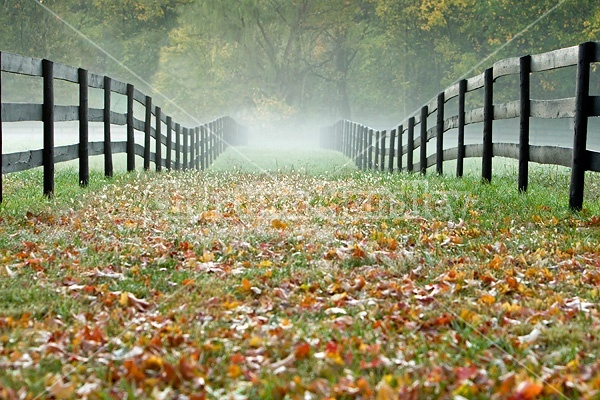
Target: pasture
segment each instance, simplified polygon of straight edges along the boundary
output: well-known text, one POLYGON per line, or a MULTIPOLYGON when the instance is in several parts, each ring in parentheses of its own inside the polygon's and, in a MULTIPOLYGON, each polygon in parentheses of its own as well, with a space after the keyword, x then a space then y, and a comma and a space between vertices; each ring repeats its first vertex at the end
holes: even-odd
POLYGON ((358 398, 434 398, 475 399, 596 398, 600 392, 599 328, 600 320, 600 177, 590 172, 586 177, 586 202, 581 213, 572 213, 567 206, 569 175, 564 168, 532 165, 528 193, 518 194, 514 163, 497 169, 491 184, 482 184, 476 171, 462 178, 402 173, 357 172, 345 158, 334 152, 255 152, 254 158, 229 148, 208 171, 119 173, 110 180, 93 171, 88 188, 77 186, 77 172, 65 167, 57 172, 55 196, 49 200, 40 194, 42 175, 39 169, 4 176, 5 201, 0 207, 0 367, 0 398, 210 398, 358 398))

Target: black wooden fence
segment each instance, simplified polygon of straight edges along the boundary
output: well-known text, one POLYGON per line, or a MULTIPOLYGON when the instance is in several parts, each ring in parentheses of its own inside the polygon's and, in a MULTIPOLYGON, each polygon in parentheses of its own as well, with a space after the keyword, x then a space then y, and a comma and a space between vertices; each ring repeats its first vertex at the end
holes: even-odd
MULTIPOLYGON (((79 181, 84 187, 89 181, 89 156, 104 155, 104 173, 109 177, 113 175, 113 154, 126 153, 127 161, 127 171, 133 171, 136 166, 135 155, 143 157, 143 168, 148 170, 153 162, 158 172, 163 168, 179 170, 208 168, 227 146, 243 143, 247 134, 245 128, 229 117, 222 117, 196 127, 184 127, 162 112, 160 107, 153 104, 153 99, 129 84, 91 73, 84 69, 9 53, 0 53, 1 72, 43 78, 43 104, 5 103, 1 97, 0 136, 0 203, 2 199, 2 174, 43 167, 44 176, 43 193, 50 197, 54 190, 54 166, 58 163, 79 159, 79 181), (2 153, 2 124, 21 121, 43 121, 43 149, 7 154, 2 153), (79 143, 55 148, 55 122, 79 121, 79 143), (79 106, 55 105, 54 80, 60 80, 78 84, 79 106), (102 89, 104 94, 104 109, 89 108, 89 88, 102 89), (103 122, 104 138, 103 142, 89 142, 89 122, 103 122), (127 96, 127 110, 124 114, 111 111, 111 93, 127 96), (126 141, 118 142, 111 139, 111 127, 115 125, 126 126, 126 141), (144 108, 144 120, 137 119, 134 115, 134 101, 144 108), (144 132, 144 144, 135 143, 135 131, 144 132)), ((0 94, 2 86, 2 78, 0 78, 0 94)))
POLYGON ((582 210, 585 171, 600 172, 600 152, 587 150, 588 118, 600 116, 600 96, 590 96, 590 64, 600 61, 600 42, 588 42, 581 45, 540 54, 507 59, 497 62, 482 74, 463 80, 449 87, 398 126, 390 130, 378 131, 353 121, 343 120, 324 128, 321 133, 321 147, 338 151, 355 160, 358 168, 394 171, 419 171, 424 174, 427 168, 435 165, 438 173, 443 174, 443 161, 456 160, 456 176, 463 176, 463 159, 470 157, 482 157, 482 181, 490 182, 492 178, 492 158, 496 156, 519 159, 518 187, 519 191, 526 191, 528 184, 528 163, 533 162, 571 167, 571 174, 569 206, 575 210, 582 210), (562 68, 576 65, 577 69, 575 97, 550 100, 536 100, 530 98, 530 74, 562 68), (530 118, 574 118, 573 147, 530 145, 530 118), (497 78, 511 75, 519 75, 519 100, 494 105, 494 83, 497 78), (519 143, 499 143, 493 141, 493 120, 520 118, 519 143), (483 122, 482 143, 465 145, 465 125, 483 122), (482 88, 484 93, 483 108, 466 109, 466 94, 482 88), (444 132, 457 128, 457 147, 444 148, 444 132), (447 116, 447 101, 458 97, 457 115, 447 116), (427 157, 427 142, 436 139, 436 151, 427 157), (426 118, 437 112, 435 126, 428 128, 426 118), (414 151, 419 148, 419 162, 414 162, 414 151))

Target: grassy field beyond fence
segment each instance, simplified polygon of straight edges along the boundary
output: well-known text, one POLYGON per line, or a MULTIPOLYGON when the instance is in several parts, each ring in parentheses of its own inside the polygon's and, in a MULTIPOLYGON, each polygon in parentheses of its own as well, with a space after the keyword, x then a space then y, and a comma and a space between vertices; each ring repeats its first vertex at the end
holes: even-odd
POLYGON ((481 184, 477 173, 460 179, 449 176, 357 172, 347 159, 329 152, 237 152, 231 148, 207 172, 136 172, 105 179, 100 171, 91 176, 89 188, 78 187, 76 170, 58 170, 55 196, 48 200, 41 195, 41 171, 36 170, 4 176, 4 201, 0 211, 0 398, 177 398, 345 398, 366 399, 419 398, 486 399, 597 398, 600 394, 600 221, 600 176, 586 175, 586 199, 581 213, 568 210, 568 171, 532 165, 529 192, 519 195, 510 163, 488 184, 481 184))

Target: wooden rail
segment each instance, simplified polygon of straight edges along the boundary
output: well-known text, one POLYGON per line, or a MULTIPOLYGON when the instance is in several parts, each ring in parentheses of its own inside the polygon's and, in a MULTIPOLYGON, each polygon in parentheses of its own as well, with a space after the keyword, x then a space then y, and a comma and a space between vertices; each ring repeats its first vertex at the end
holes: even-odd
POLYGON ((600 96, 590 96, 590 63, 600 62, 600 42, 588 42, 580 45, 540 54, 500 60, 482 74, 461 81, 447 88, 390 132, 374 130, 359 123, 345 120, 324 128, 321 133, 321 147, 336 150, 355 160, 357 166, 362 169, 383 169, 385 156, 388 156, 388 171, 394 171, 394 157, 398 160, 396 170, 412 171, 417 170, 424 174, 427 168, 435 165, 437 173, 443 174, 443 161, 457 160, 456 174, 459 178, 463 175, 463 162, 466 157, 482 157, 482 181, 489 182, 492 178, 492 160, 495 155, 519 160, 518 191, 526 191, 528 184, 528 162, 559 165, 571 168, 569 206, 574 210, 582 210, 585 171, 600 172, 600 152, 587 150, 588 118, 600 116, 600 96), (577 66, 576 95, 572 98, 545 100, 530 99, 530 75, 570 66, 577 66), (530 145, 530 118, 574 118, 573 147, 567 147, 530 145), (494 104, 494 83, 498 78, 510 75, 519 75, 519 99, 508 103, 494 104), (498 143, 493 140, 493 120, 520 118, 519 143, 498 143), (481 144, 464 145, 465 125, 483 122, 483 132, 481 144), (483 88, 485 105, 481 108, 465 109, 467 93, 483 88), (457 128, 458 147, 444 148, 444 132, 457 128), (458 109, 456 115, 448 115, 447 101, 458 98, 458 109), (427 156, 427 142, 436 139, 436 150, 434 154, 427 156), (436 126, 427 129, 427 118, 436 112, 436 126), (420 148, 418 163, 414 162, 414 151, 420 148), (415 128, 419 128, 419 136, 415 137, 415 128))
MULTIPOLYGON (((143 157, 143 168, 148 170, 152 162, 158 172, 163 168, 179 170, 208 168, 227 146, 244 143, 247 134, 245 128, 229 117, 222 117, 196 127, 184 127, 162 112, 160 107, 153 104, 153 99, 137 89, 131 84, 120 82, 109 77, 91 73, 84 69, 44 60, 4 52, 0 52, 1 72, 43 78, 43 104, 5 103, 0 96, 1 107, 0 126, 0 203, 2 199, 2 175, 43 166, 44 176, 44 195, 51 196, 54 191, 54 165, 79 158, 79 183, 85 187, 89 181, 89 156, 104 155, 104 172, 107 177, 113 176, 113 154, 127 153, 127 172, 135 169, 135 155, 143 157), (43 121, 43 149, 4 154, 2 144, 4 122, 43 121), (79 121, 79 143, 55 148, 54 143, 56 122, 79 121), (79 104, 72 106, 55 105, 54 80, 60 80, 77 84, 79 88, 79 104), (104 90, 104 109, 89 108, 89 88, 104 90), (103 122, 104 137, 102 142, 89 142, 89 122, 103 122), (111 97, 113 93, 127 97, 127 112, 121 113, 111 110, 111 97), (111 128, 116 125, 126 126, 126 141, 115 142, 111 136, 111 128), (134 102, 144 107, 144 120, 136 119, 134 113, 134 102), (144 132, 144 145, 135 142, 135 131, 144 132)), ((2 78, 0 78, 0 91, 2 86, 2 78)))

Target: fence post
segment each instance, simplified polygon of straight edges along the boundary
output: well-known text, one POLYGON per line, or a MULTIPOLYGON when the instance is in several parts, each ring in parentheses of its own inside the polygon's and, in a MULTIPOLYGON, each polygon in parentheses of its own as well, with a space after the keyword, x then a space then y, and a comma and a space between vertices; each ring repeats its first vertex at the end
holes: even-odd
POLYGON ((357 124, 353 123, 351 127, 351 139, 352 143, 351 148, 351 157, 355 165, 358 166, 358 161, 357 140, 357 124))
POLYGON ((352 137, 353 129, 353 125, 351 121, 347 121, 346 135, 347 141, 347 154, 348 158, 352 158, 352 147, 353 135, 352 137))
POLYGON ((408 139, 407 146, 407 172, 413 172, 414 168, 414 132, 415 118, 411 116, 408 121, 408 129, 407 136, 408 134, 407 141, 408 139))
POLYGON ((127 114, 126 118, 127 134, 127 143, 126 147, 127 159, 127 171, 130 172, 135 170, 135 147, 134 124, 134 117, 133 113, 134 103, 134 86, 131 84, 127 84, 127 114))
POLYGON ((368 166, 368 129, 365 125, 361 126, 362 144, 362 170, 367 170, 368 166))
POLYGON ((162 129, 161 112, 161 108, 157 106, 155 109, 155 167, 157 172, 162 171, 162 129))
POLYGON ((348 130, 348 121, 344 119, 342 126, 342 154, 347 157, 349 156, 348 151, 348 134, 347 136, 348 130))
POLYGON ((195 128, 190 128, 188 131, 190 139, 190 158, 188 168, 190 169, 194 169, 196 157, 195 149, 196 151, 195 132, 196 128, 194 127, 195 128))
POLYGON ((368 144, 368 170, 372 170, 374 166, 373 163, 373 129, 368 129, 368 138, 367 136, 368 144))
POLYGON ((465 102, 467 85, 467 81, 468 80, 464 79, 459 82, 458 110, 458 148, 457 165, 457 169, 456 173, 457 177, 462 177, 464 170, 465 146, 464 140, 465 132, 465 102))
POLYGON ((198 170, 200 169, 201 147, 200 134, 200 127, 196 127, 194 132, 196 140, 196 152, 195 169, 198 170))
POLYGON ((346 130, 346 122, 344 119, 342 122, 341 120, 340 131, 340 151, 342 154, 346 155, 345 151, 346 141, 346 134, 345 136, 346 130))
POLYGON ((350 159, 351 157, 356 164, 356 125, 355 123, 351 123, 349 132, 350 136, 350 149, 349 147, 350 153, 350 159))
POLYGON ((530 84, 531 62, 531 55, 520 57, 520 125, 519 148, 519 159, 518 188, 519 192, 526 192, 528 185, 529 144, 530 134, 530 84))
POLYGON ((403 140, 402 141, 403 135, 403 126, 401 123, 398 128, 398 148, 397 153, 398 151, 397 160, 397 166, 398 172, 402 172, 403 149, 403 144, 402 146, 403 140))
POLYGON ((211 136, 210 128, 210 124, 208 123, 204 123, 206 124, 203 124, 205 131, 205 138, 204 142, 205 152, 205 168, 208 169, 210 161, 210 134, 211 136))
POLYGON ((200 164, 201 170, 205 170, 206 168, 206 164, 205 160, 206 154, 205 148, 206 140, 205 136, 206 130, 206 128, 204 124, 200 127, 200 164))
POLYGON ((484 73, 484 99, 483 144, 482 173, 482 181, 489 183, 492 179, 492 168, 493 146, 493 103, 493 68, 487 68, 484 73))
POLYGON ((179 123, 175 123, 175 143, 176 141, 175 148, 175 154, 176 158, 175 163, 175 170, 179 171, 181 168, 181 127, 179 123))
POLYGON ((85 187, 89 185, 89 102, 88 75, 88 71, 80 67, 78 71, 79 97, 79 111, 78 115, 79 121, 79 147, 78 151, 79 161, 79 182, 80 186, 85 187))
POLYGON ((150 166, 150 158, 151 150, 150 152, 151 140, 151 127, 152 105, 152 99, 150 96, 146 96, 145 109, 145 132, 144 155, 144 170, 149 170, 150 166))
POLYGON ((189 165, 188 164, 188 154, 189 150, 188 146, 188 132, 189 128, 183 128, 182 136, 183 142, 183 163, 182 168, 183 170, 187 170, 189 165))
POLYGON ((375 144, 374 148, 375 152, 374 157, 374 168, 376 171, 379 170, 380 162, 380 147, 381 133, 379 130, 375 131, 375 144))
POLYGON ((207 159, 206 165, 207 169, 212 163, 213 157, 213 148, 214 144, 213 139, 214 133, 213 124, 214 123, 211 122, 207 123, 207 159))
POLYGON ((440 92, 437 98, 437 108, 436 141, 436 170, 439 175, 443 175, 443 163, 444 159, 443 155, 444 123, 444 117, 445 97, 444 92, 440 92))
POLYGON ((213 134, 212 138, 213 142, 212 144, 211 165, 212 165, 216 159, 217 154, 218 138, 218 128, 217 121, 213 121, 212 124, 212 128, 213 134))
POLYGON ((42 114, 44 130, 43 147, 43 157, 44 187, 43 192, 45 196, 52 197, 54 193, 54 81, 54 71, 53 62, 45 59, 42 62, 43 86, 43 99, 42 114))
POLYGON ((587 168, 587 135, 589 108, 590 63, 596 58, 595 49, 596 45, 592 41, 579 45, 578 56, 576 86, 576 96, 574 126, 574 140, 572 158, 572 169, 570 182, 569 201, 570 208, 574 211, 581 211, 583 203, 585 172, 587 168))
POLYGON ((112 82, 110 77, 106 76, 104 78, 104 109, 103 113, 104 115, 103 119, 104 129, 104 151, 105 173, 105 177, 113 177, 113 168, 111 140, 111 123, 110 119, 111 111, 111 88, 112 82))
POLYGON ((356 165, 356 135, 355 137, 356 129, 356 124, 351 122, 350 127, 350 128, 348 133, 350 137, 350 147, 349 145, 350 153, 350 157, 347 158, 350 158, 356 165))
POLYGON ((208 169, 209 165, 209 145, 210 145, 209 141, 210 133, 209 129, 209 125, 205 123, 204 125, 203 123, 204 133, 204 145, 203 143, 204 149, 204 161, 205 169, 208 169))
POLYGON ((205 168, 208 169, 210 165, 211 142, 211 127, 210 122, 208 122, 204 124, 205 130, 205 145, 204 143, 205 149, 205 168))
POLYGON ((390 133, 390 144, 389 155, 388 166, 388 170, 391 174, 393 172, 394 164, 395 147, 396 133, 396 129, 392 129, 390 133))
POLYGON ((166 168, 169 172, 171 170, 172 156, 172 117, 167 115, 166 120, 167 135, 166 138, 166 168))
POLYGON ((219 122, 220 129, 219 138, 220 138, 219 145, 219 150, 218 155, 220 156, 223 152, 225 148, 226 137, 225 132, 226 134, 226 127, 225 122, 226 122, 224 118, 221 118, 219 122))
POLYGON ((427 167, 427 124, 428 110, 428 106, 423 106, 421 109, 420 134, 420 170, 421 174, 425 175, 427 167))
POLYGON ((342 120, 338 124, 336 137, 336 150, 343 153, 343 132, 344 124, 342 120))
POLYGON ((212 145, 212 134, 213 134, 211 122, 207 122, 206 124, 205 122, 206 132, 206 153, 205 168, 207 169, 209 168, 211 163, 212 145))
POLYGON ((385 130, 381 131, 380 144, 381 148, 380 153, 381 157, 380 164, 380 170, 383 171, 385 170, 386 140, 387 132, 388 131, 385 130))
POLYGON ((363 162, 364 156, 363 149, 364 151, 362 125, 361 125, 357 123, 356 126, 356 165, 358 169, 362 169, 363 162))

